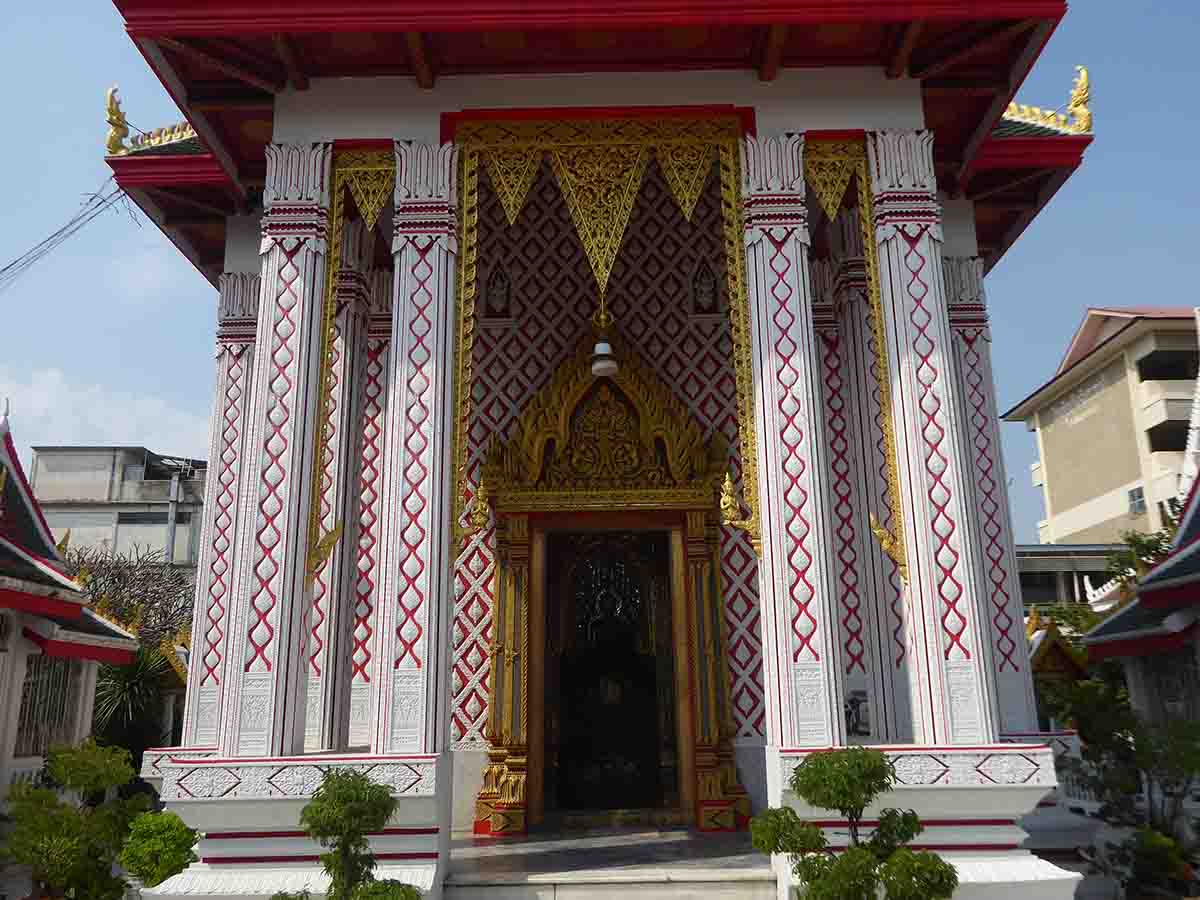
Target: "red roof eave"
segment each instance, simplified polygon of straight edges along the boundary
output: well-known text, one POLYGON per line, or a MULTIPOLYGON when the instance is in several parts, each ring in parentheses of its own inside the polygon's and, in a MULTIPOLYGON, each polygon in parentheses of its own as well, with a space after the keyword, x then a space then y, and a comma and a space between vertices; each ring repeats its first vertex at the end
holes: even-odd
POLYGON ((83 617, 83 606, 81 602, 75 602, 47 595, 37 594, 6 588, 0 588, 0 608, 4 608, 36 615, 49 616, 62 619, 78 619, 83 617))
POLYGON ((1200 632, 1200 623, 1195 623, 1179 632, 1133 637, 1090 644, 1087 648, 1089 663, 1095 663, 1111 658, 1145 656, 1171 652, 1179 649, 1194 640, 1200 632))
POLYGON ((1093 141, 1093 135, 1063 135, 1059 136, 1013 137, 988 137, 971 167, 973 171, 1004 169, 1031 169, 1076 168, 1082 161, 1084 151, 1093 141))
POLYGON ((1065 0, 979 0, 968 5, 956 0, 731 0, 692 0, 684 5, 674 0, 623 0, 601 4, 580 0, 463 0, 453 3, 432 4, 413 0, 356 0, 347 3, 330 0, 264 0, 250 5, 243 0, 210 0, 198 6, 193 0, 115 0, 131 36, 152 38, 171 35, 209 36, 243 34, 385 31, 439 31, 446 32, 539 29, 594 29, 787 24, 799 25, 888 23, 921 20, 970 21, 1031 18, 1060 21, 1068 9, 1065 0))
POLYGON ((134 187, 168 187, 216 185, 234 193, 237 187, 210 152, 194 154, 142 154, 106 157, 106 161, 114 173, 118 185, 124 189, 134 187))
POLYGON ((112 665, 124 665, 132 662, 135 656, 135 650, 127 647, 102 646, 94 644, 78 642, 60 638, 47 638, 31 628, 26 627, 23 632, 25 637, 38 646, 44 655, 49 657, 68 658, 94 661, 112 665))

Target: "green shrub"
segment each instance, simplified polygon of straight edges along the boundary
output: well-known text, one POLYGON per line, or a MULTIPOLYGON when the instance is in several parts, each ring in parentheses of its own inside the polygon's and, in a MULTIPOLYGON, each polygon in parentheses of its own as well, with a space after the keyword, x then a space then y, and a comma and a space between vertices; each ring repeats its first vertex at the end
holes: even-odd
POLYGON ((762 853, 787 855, 797 878, 805 884, 805 900, 876 900, 880 886, 885 889, 888 900, 947 900, 959 885, 955 868, 933 853, 913 851, 904 846, 924 830, 915 812, 888 808, 880 811, 878 824, 868 839, 862 839, 862 814, 879 795, 890 791, 896 780, 894 768, 883 752, 864 748, 850 748, 842 750, 812 753, 792 772, 790 788, 813 806, 839 811, 848 823, 849 847, 836 854, 829 848, 822 828, 802 820, 792 808, 772 808, 751 820, 752 843, 762 853))
POLYGON ((120 856, 120 863, 147 886, 152 887, 180 872, 197 859, 193 851, 197 835, 174 812, 143 813, 133 820, 128 838, 120 856))
POLYGON ((415 887, 393 880, 368 881, 359 886, 354 895, 354 900, 420 900, 420 893, 415 887))
POLYGON ((8 813, 12 827, 3 848, 3 858, 13 864, 29 866, 37 895, 69 893, 76 900, 119 900, 126 888, 122 880, 111 873, 134 818, 150 805, 145 795, 97 800, 110 790, 130 783, 134 774, 128 751, 121 748, 100 747, 90 740, 77 747, 52 749, 47 757, 46 774, 51 784, 62 789, 22 784, 13 788, 8 801, 8 813))

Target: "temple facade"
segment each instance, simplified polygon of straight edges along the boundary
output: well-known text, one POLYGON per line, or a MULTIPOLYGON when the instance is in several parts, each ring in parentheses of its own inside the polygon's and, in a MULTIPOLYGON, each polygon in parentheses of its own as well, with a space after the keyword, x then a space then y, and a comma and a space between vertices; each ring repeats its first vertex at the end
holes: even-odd
POLYGON ((594 12, 462 3, 442 13, 367 3, 351 14, 324 3, 249 17, 225 2, 196 19, 179 3, 119 0, 130 34, 187 114, 190 123, 128 140, 118 95, 109 93, 109 161, 120 184, 218 289, 216 390, 183 746, 146 756, 165 803, 202 832, 198 864, 155 890, 159 895, 257 895, 321 885, 315 847, 297 831, 299 810, 328 767, 359 767, 400 797, 396 826, 372 838, 383 876, 441 895, 455 831, 483 840, 594 826, 681 826, 703 833, 744 830, 753 811, 788 802, 816 820, 787 789, 789 771, 811 751, 854 744, 881 746, 896 762, 902 800, 928 820, 927 841, 958 864, 965 897, 1020 885, 1037 897, 1069 897, 1074 877, 1023 851, 1017 823, 1055 786, 1053 750, 1038 728, 996 417, 984 276, 1079 163, 1092 129, 1084 70, 1063 115, 1008 103, 1065 4, 906 4, 837 15, 797 2, 772 20, 750 3, 676 22, 653 2, 626 4, 617 25, 594 12))

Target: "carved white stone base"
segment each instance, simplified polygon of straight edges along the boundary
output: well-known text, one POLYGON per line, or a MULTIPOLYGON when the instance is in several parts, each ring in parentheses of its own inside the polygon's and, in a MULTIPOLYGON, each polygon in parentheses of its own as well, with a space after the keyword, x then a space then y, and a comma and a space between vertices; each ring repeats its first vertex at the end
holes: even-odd
POLYGON ((397 810, 387 828, 368 837, 378 862, 376 878, 392 878, 419 887, 427 897, 440 897, 449 854, 450 754, 409 756, 356 754, 314 754, 284 758, 225 758, 201 755, 181 749, 148 752, 145 769, 161 779, 160 796, 168 808, 201 834, 195 850, 199 861, 157 887, 141 891, 146 897, 165 898, 203 897, 212 900, 271 897, 275 892, 307 890, 317 897, 329 886, 317 858, 324 850, 300 831, 299 816, 327 770, 335 768, 361 771, 374 781, 387 786, 398 799, 397 810))
MULTIPOLYGON (((1004 744, 962 747, 879 746, 895 765, 899 784, 865 812, 864 820, 871 821, 881 808, 892 807, 916 810, 926 829, 913 843, 914 849, 933 849, 957 867, 961 883, 954 900, 996 900, 1018 896, 1023 900, 1066 900, 1073 897, 1080 876, 1033 856, 1026 848, 1029 835, 1022 827, 1023 819, 1052 794, 1056 784, 1054 753, 1047 744, 1004 744)), ((787 788, 791 773, 806 755, 804 750, 768 748, 768 767, 774 765, 778 774, 771 780, 780 795, 771 798, 772 805, 785 804, 794 808, 803 819, 822 822, 829 845, 836 848, 847 845, 847 830, 830 811, 810 807, 787 788)), ((791 874, 783 861, 777 861, 781 900, 786 900, 791 874)))

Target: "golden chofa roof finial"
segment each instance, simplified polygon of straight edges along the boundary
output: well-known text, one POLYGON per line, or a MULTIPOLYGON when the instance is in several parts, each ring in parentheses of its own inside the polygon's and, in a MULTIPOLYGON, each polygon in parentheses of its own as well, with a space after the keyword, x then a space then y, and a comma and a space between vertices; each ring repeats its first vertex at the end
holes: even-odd
POLYGON ((129 127, 120 105, 119 88, 115 85, 106 92, 106 121, 109 126, 105 144, 106 154, 112 156, 126 154, 129 149, 124 143, 129 134, 129 127))
POLYGON ((1093 126, 1093 117, 1089 107, 1090 99, 1090 83, 1088 69, 1084 66, 1080 65, 1076 67, 1077 74, 1067 106, 1067 113, 1072 119, 1070 126, 1074 132, 1083 134, 1092 132, 1093 126))

